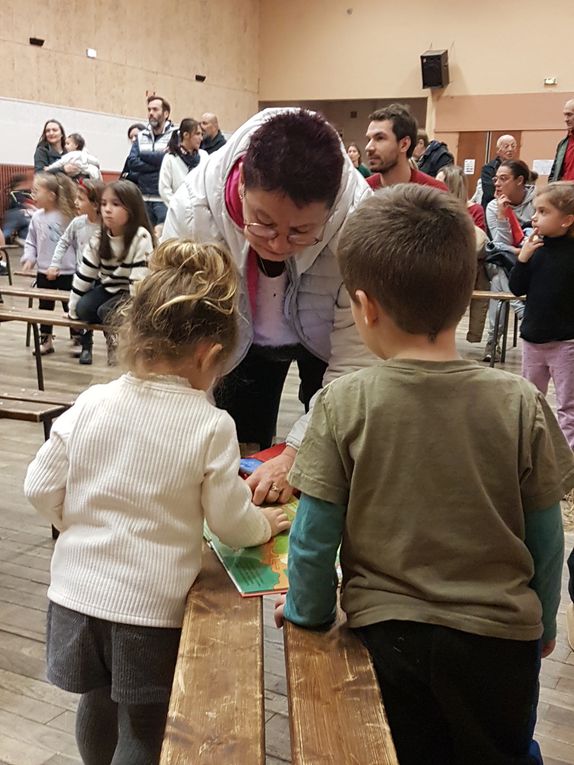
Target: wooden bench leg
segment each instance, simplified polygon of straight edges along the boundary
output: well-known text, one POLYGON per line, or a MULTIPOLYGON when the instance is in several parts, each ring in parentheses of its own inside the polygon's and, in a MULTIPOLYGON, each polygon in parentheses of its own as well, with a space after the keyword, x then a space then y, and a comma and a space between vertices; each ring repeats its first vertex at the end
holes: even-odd
MULTIPOLYGON (((30 346, 31 327, 30 324, 27 324, 26 329, 26 342, 25 344, 28 349, 30 346)), ((33 306, 33 299, 29 297, 28 302, 28 308, 32 308, 33 306)))
POLYGON ((505 302, 503 309, 504 313, 503 326, 503 332, 501 354, 501 363, 504 363, 506 359, 506 355, 508 336, 508 328, 509 320, 510 306, 509 302, 505 302))
POLYGON ((32 327, 36 368, 37 375, 38 389, 42 391, 45 390, 44 383, 42 356, 40 350, 41 343, 40 342, 40 334, 38 324, 28 324, 28 327, 32 327))
POLYGON ((496 309, 495 318, 493 332, 493 348, 491 358, 489 365, 492 368, 494 368, 496 361, 496 350, 498 342, 499 336, 499 324, 501 315, 504 305, 504 301, 500 300, 497 302, 496 309))

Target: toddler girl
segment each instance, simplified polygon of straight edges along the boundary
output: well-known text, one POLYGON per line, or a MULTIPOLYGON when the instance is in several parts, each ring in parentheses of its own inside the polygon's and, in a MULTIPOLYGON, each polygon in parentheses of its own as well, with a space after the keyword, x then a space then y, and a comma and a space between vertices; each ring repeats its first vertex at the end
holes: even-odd
POLYGON ((546 395, 549 379, 553 380, 556 391, 558 421, 570 445, 574 450, 574 301, 572 297, 574 293, 574 183, 564 181, 552 183, 542 189, 535 197, 535 209, 532 219, 534 233, 525 241, 509 279, 510 289, 516 295, 526 294, 526 304, 520 332, 523 339, 522 374, 546 395))
MULTIPOLYGON (((114 309, 133 292, 134 285, 146 275, 148 259, 153 249, 153 235, 140 191, 133 183, 124 179, 107 184, 102 194, 101 207, 102 226, 99 235, 93 237, 85 248, 72 284, 69 311, 69 317, 96 324, 105 322, 110 313, 114 309)), ((91 332, 86 332, 82 339, 84 364, 91 363, 93 336, 91 332)), ((114 342, 111 335, 107 335, 108 341, 108 363, 114 363, 114 342)))
POLYGON ((172 240, 160 245, 152 260, 150 275, 140 284, 120 331, 120 351, 130 371, 109 384, 93 386, 79 396, 75 405, 55 422, 50 437, 28 469, 24 491, 37 510, 60 529, 52 560, 47 642, 48 679, 63 689, 82 694, 77 712, 76 737, 85 765, 108 765, 112 761, 140 765, 158 762, 176 660, 186 596, 201 567, 203 519, 226 544, 237 547, 260 544, 290 525, 281 508, 259 508, 252 504, 249 488, 238 476, 239 451, 234 423, 225 411, 213 407, 206 395, 235 345, 237 333, 235 302, 238 282, 231 256, 215 246, 172 240))
MULTIPOLYGON (((78 183, 75 205, 78 215, 71 222, 62 235, 55 249, 50 266, 46 275, 49 280, 54 280, 59 276, 61 263, 68 249, 72 248, 75 254, 76 268, 80 265, 84 249, 92 237, 100 232, 101 227, 100 206, 102 193, 104 186, 103 182, 91 180, 82 180, 78 183)), ((80 364, 92 364, 91 348, 82 348, 79 360, 80 364)), ((82 331, 71 330, 74 345, 81 345, 82 331)))
MULTIPOLYGON (((75 214, 74 202, 75 194, 75 185, 64 174, 52 175, 45 173, 38 173, 34 178, 32 197, 38 209, 32 216, 21 260, 24 270, 31 271, 37 266, 36 287, 44 289, 54 289, 67 290, 71 288, 75 267, 75 255, 73 249, 68 247, 62 256, 59 273, 56 277, 49 277, 48 273, 56 247, 61 236, 75 214)), ((44 355, 54 351, 51 325, 40 325, 41 336, 40 353, 44 355)), ((47 310, 54 310, 55 302, 39 300, 39 308, 47 310)), ((64 309, 69 308, 65 302, 64 309)))

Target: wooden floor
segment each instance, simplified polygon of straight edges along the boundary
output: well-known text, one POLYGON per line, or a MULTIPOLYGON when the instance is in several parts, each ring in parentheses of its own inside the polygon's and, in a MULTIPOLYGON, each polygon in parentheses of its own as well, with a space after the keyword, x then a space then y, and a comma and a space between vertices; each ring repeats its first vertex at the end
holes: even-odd
MULTIPOLYGON (((41 425, 0 420, 0 765, 62 765, 80 762, 74 739, 74 713, 76 698, 49 685, 44 678, 44 627, 49 566, 52 544, 48 528, 27 504, 22 494, 22 485, 27 465, 43 440, 41 425)), ((547 765, 574 765, 574 657, 565 640, 564 611, 563 605, 560 612, 558 646, 552 657, 543 662, 537 737, 541 744, 547 765)), ((265 603, 266 720, 268 765, 290 762, 286 691, 281 633, 272 626, 272 599, 265 603)), ((102 338, 96 333, 93 367, 82 367, 68 355, 66 332, 58 330, 55 353, 45 359, 46 390, 55 393, 78 393, 89 385, 111 379, 116 372, 105 367, 105 346, 102 338)), ((0 324, 0 388, 5 389, 35 388, 34 362, 29 350, 24 347, 24 326, 16 323, 0 324)), ((279 433, 283 436, 299 410, 296 378, 290 374, 282 406, 279 433)), ((464 340, 467 324, 464 320, 458 333, 461 353, 477 360, 483 347, 471 346, 464 340)), ((515 372, 519 371, 519 350, 512 350, 505 368, 515 372)), ((573 547, 574 534, 568 533, 567 548, 573 547)), ((563 603, 568 602, 565 589, 563 603)))

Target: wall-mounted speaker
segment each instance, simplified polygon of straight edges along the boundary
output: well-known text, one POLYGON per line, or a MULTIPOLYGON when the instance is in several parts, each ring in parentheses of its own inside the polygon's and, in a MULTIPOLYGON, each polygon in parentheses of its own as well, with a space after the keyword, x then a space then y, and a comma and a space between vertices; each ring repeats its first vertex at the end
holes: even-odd
POLYGON ((422 88, 445 88, 450 82, 449 75, 448 50, 428 50, 420 56, 421 62, 422 88))

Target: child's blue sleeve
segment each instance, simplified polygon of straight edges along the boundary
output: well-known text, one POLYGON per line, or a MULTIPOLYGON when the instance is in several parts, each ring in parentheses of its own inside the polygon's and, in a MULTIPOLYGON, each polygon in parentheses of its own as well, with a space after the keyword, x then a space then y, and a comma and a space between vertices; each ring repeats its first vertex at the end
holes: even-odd
POLYGON ((336 618, 336 594, 338 581, 335 566, 337 552, 341 542, 345 521, 346 507, 302 494, 289 538, 288 569, 289 587, 284 612, 284 618, 303 627, 314 628, 328 628, 336 618))
POLYGON ((542 605, 543 613, 542 619, 544 628, 543 643, 550 641, 556 637, 556 616, 560 600, 562 571, 564 551, 564 539, 560 503, 556 504, 545 510, 525 512, 525 542, 534 562, 534 576, 530 584, 537 594, 542 605))

